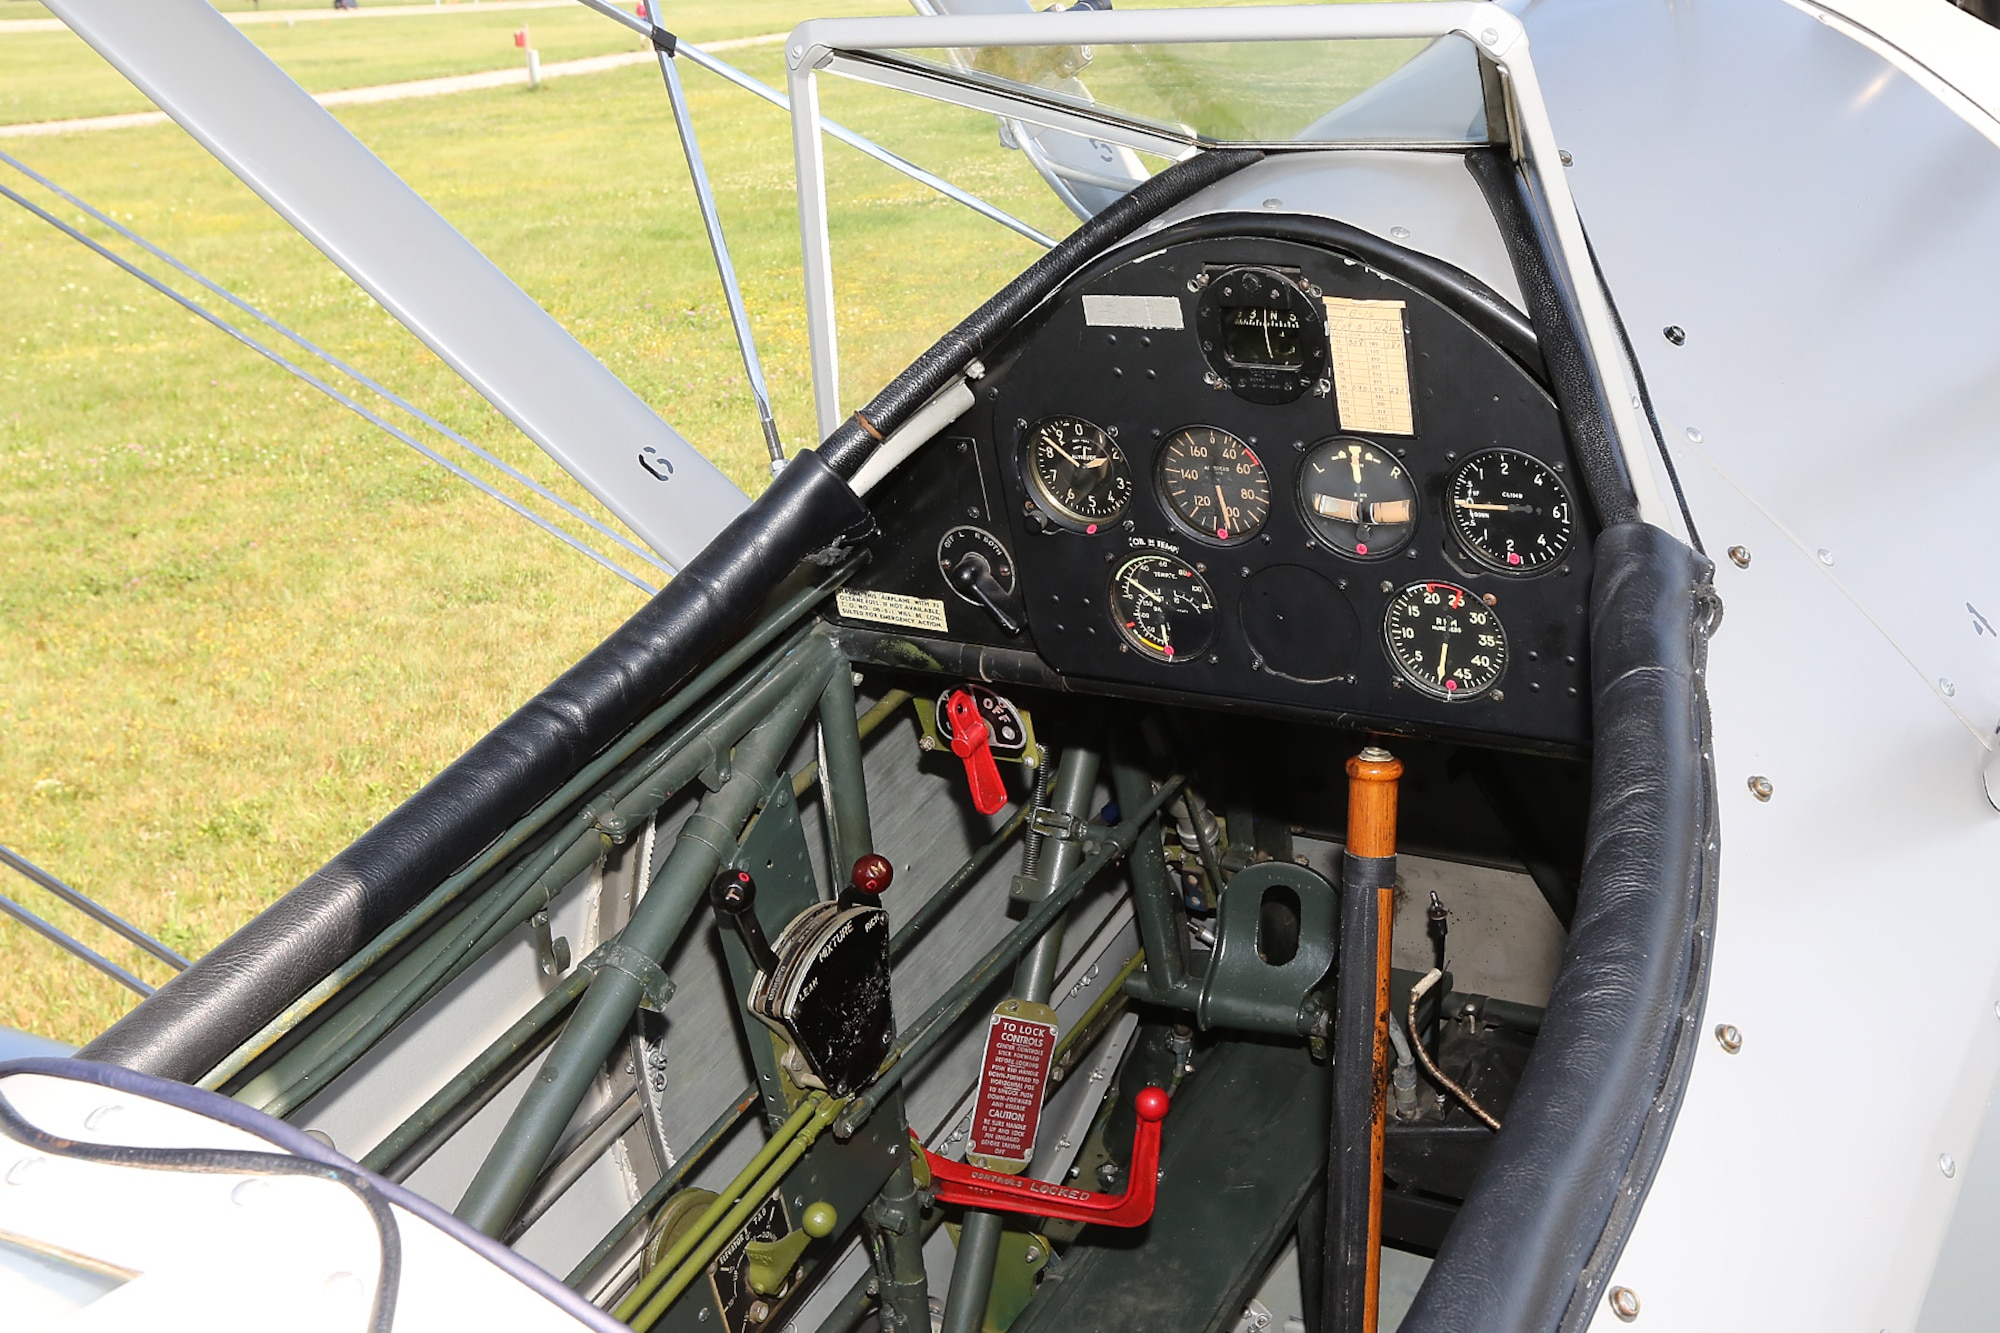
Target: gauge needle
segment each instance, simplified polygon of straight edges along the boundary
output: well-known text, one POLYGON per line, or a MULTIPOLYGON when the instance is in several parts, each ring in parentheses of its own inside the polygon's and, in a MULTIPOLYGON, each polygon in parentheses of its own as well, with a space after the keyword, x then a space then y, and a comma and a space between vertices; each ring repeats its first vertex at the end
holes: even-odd
POLYGON ((1470 510, 1490 512, 1515 512, 1529 509, 1529 506, 1519 506, 1508 504, 1500 504, 1480 503, 1463 500, 1455 500, 1454 504, 1458 507, 1470 510))
POLYGON ((1158 603, 1164 603, 1162 595, 1147 588, 1141 584, 1135 582, 1128 585, 1132 591, 1136 592, 1158 603))
POLYGON ((1362 484, 1364 480, 1362 468, 1362 452, 1357 446, 1348 451, 1352 472, 1353 480, 1356 485, 1362 484))
POLYGON ((1437 671, 1437 677, 1439 681, 1444 681, 1446 672, 1446 661, 1448 653, 1449 642, 1448 640, 1440 645, 1440 656, 1437 671))
POLYGON ((1062 448, 1063 447, 1052 439, 1048 441, 1051 448, 1074 467, 1081 468, 1087 465, 1082 463, 1074 456, 1062 448))
POLYGON ((1227 501, 1222 486, 1218 483, 1215 487, 1219 508, 1219 515, 1225 527, 1235 527, 1233 514, 1227 501))

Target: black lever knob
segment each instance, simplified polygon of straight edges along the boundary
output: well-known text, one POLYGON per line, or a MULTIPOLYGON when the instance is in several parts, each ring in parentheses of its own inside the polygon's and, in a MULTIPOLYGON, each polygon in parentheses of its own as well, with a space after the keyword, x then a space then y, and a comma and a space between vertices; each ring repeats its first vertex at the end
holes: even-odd
POLYGON ((976 552, 967 552, 951 570, 950 578, 955 587, 982 605, 1002 631, 1009 636, 1019 635, 1022 627, 1019 607, 994 576, 988 559, 976 552))
POLYGON ((737 932, 756 967, 764 973, 775 972, 779 961, 754 911, 756 890, 753 878, 747 871, 725 869, 712 881, 709 892, 711 904, 721 920, 737 932))

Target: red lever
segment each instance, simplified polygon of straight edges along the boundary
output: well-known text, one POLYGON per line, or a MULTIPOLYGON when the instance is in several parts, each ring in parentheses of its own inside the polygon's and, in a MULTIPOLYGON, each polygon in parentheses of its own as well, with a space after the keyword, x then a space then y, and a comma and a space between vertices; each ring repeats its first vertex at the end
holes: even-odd
POLYGON ((923 1151, 932 1177, 936 1200, 986 1210, 1128 1228, 1145 1224, 1153 1213, 1157 1187, 1161 1124, 1169 1106, 1168 1094, 1156 1087, 1145 1088, 1135 1097, 1136 1124, 1126 1192, 1116 1195, 1090 1192, 1054 1183, 999 1174, 923 1151))
POLYGON ((973 698, 966 690, 956 690, 948 698, 946 708, 952 736, 951 743, 953 751, 964 763, 975 807, 981 815, 994 815, 1007 803, 1007 794, 990 747, 990 731, 973 698))

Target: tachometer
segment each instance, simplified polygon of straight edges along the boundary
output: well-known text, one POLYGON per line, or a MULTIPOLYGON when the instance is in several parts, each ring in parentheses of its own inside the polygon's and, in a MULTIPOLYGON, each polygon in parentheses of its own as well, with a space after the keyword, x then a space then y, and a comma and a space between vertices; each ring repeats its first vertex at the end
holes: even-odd
POLYGON ((1574 538, 1573 508, 1565 486, 1549 466, 1521 451, 1501 448, 1478 453, 1459 465, 1449 477, 1447 509, 1452 529, 1468 553, 1481 564, 1501 572, 1516 574, 1537 573, 1560 561, 1568 553, 1574 538))
POLYGON ((1124 512, 1133 489, 1124 454, 1108 432, 1081 418, 1057 415, 1038 420, 1025 434, 1025 464, 1037 498, 1060 518, 1094 532, 1099 526, 1114 521, 1124 512))
POLYGON ((1299 501, 1309 527, 1322 542, 1349 555, 1364 559, 1382 558, 1401 549, 1414 534, 1417 515, 1417 493, 1407 471, 1391 451, 1358 437, 1338 436, 1315 445, 1305 456, 1298 482, 1299 501))
POLYGON ((1391 598, 1384 620, 1385 645, 1395 666, 1407 682, 1428 695, 1450 701, 1463 701, 1488 693, 1499 683, 1507 664, 1507 640, 1498 617, 1476 594, 1456 585, 1436 581, 1411 584, 1391 598))
POLYGON ((1111 579, 1109 597, 1111 610, 1121 636, 1137 651, 1160 662, 1181 662, 1199 659, 1214 639, 1216 614, 1212 592, 1199 573, 1180 558, 1166 553, 1151 552, 1130 558, 1118 566, 1111 579))
POLYGON ((1262 528, 1269 511, 1271 490, 1268 472, 1253 450, 1234 435, 1211 427, 1199 426, 1176 430, 1162 445, 1158 462, 1158 484, 1161 497, 1172 515, 1198 537, 1230 546, 1248 540, 1262 528))

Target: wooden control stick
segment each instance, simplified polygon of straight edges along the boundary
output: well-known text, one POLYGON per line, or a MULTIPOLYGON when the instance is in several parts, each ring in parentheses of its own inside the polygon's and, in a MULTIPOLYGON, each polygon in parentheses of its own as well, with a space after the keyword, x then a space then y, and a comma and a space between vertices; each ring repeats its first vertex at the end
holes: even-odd
POLYGON ((1348 761, 1349 802, 1333 1033, 1334 1089, 1328 1165, 1328 1207, 1323 1284, 1325 1327, 1338 1333, 1375 1333, 1378 1320, 1384 1139, 1390 1064, 1390 960, 1394 903, 1397 803, 1402 764, 1385 750, 1370 745, 1348 761))

